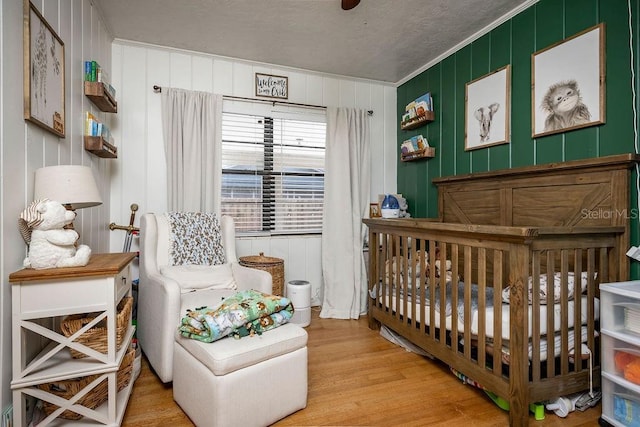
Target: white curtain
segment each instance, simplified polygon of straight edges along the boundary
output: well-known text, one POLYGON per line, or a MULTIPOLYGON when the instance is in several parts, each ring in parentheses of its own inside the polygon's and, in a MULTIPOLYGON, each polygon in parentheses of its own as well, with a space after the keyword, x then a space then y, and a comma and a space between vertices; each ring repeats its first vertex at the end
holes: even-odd
POLYGON ((222 112, 222 96, 216 94, 169 88, 162 88, 161 104, 165 152, 167 165, 168 211, 191 211, 220 213, 221 182, 222 112))
POLYGON ((370 193, 370 146, 368 113, 363 110, 343 108, 327 108, 327 137, 325 157, 325 186, 323 216, 322 249, 322 268, 324 283, 322 308, 320 318, 356 319, 367 311, 367 277, 363 254, 363 245, 366 229, 361 219, 367 215, 370 193))

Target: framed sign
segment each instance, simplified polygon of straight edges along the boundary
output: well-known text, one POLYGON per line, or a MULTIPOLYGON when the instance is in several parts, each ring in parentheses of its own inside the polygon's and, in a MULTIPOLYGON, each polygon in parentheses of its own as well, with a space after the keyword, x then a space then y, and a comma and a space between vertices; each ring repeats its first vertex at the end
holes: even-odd
POLYGON ((537 137, 600 124, 604 123, 605 99, 604 23, 601 23, 571 37, 537 52, 532 55, 532 137, 537 137))
POLYGON ((280 76, 257 73, 255 75, 255 92, 256 96, 273 98, 284 99, 288 99, 288 77, 284 76, 280 76))
POLYGON ((24 55, 24 118, 29 121, 61 137, 65 137, 65 73, 64 66, 65 62, 64 43, 29 0, 24 0, 23 11, 24 55))
POLYGON ((472 81, 466 84, 465 109, 465 151, 496 145, 508 143, 510 138, 510 94, 511 66, 507 65, 486 75, 472 81))

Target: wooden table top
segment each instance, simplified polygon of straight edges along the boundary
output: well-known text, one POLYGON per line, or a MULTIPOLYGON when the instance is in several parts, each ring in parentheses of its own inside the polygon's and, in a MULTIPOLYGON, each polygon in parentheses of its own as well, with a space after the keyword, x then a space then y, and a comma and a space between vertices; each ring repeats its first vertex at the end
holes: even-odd
POLYGON ((137 252, 128 252, 126 253, 110 253, 92 254, 88 264, 86 266, 43 269, 24 268, 9 275, 9 282, 14 283, 30 281, 56 279, 63 279, 94 276, 110 276, 115 275, 120 271, 137 256, 137 252))

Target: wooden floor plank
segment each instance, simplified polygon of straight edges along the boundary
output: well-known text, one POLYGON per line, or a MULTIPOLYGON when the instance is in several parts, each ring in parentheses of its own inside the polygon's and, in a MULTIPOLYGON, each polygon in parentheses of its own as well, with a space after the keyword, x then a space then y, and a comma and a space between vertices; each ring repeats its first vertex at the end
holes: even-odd
MULTIPOLYGON (((508 413, 497 407, 482 391, 461 382, 441 363, 405 350, 381 337, 379 332, 368 329, 366 319, 352 320, 320 319, 317 310, 314 306, 311 324, 306 328, 309 334, 308 407, 277 422, 275 426, 435 426, 467 425, 472 426, 508 426, 508 413)), ((143 357, 142 370, 135 384, 122 426, 156 426, 189 427, 194 425, 173 400, 171 385, 163 385, 143 357)), ((573 412, 565 419, 547 411, 544 421, 536 421, 531 414, 530 426, 597 426, 601 410, 600 405, 582 412, 573 412)))

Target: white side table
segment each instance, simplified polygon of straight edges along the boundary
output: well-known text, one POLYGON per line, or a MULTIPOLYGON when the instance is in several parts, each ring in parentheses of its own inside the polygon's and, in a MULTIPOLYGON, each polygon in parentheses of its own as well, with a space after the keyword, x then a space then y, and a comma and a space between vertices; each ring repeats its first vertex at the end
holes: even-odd
POLYGON ((133 325, 128 328, 119 350, 116 345, 116 325, 117 305, 123 297, 131 295, 130 263, 136 257, 136 253, 114 253, 110 254, 93 254, 88 266, 39 270, 25 269, 13 273, 8 277, 12 285, 12 382, 14 414, 14 426, 26 426, 25 399, 27 395, 52 403, 60 407, 39 425, 56 425, 91 422, 111 426, 120 425, 134 381, 121 391, 117 392, 117 373, 134 333, 133 325), (74 403, 84 391, 67 400, 42 390, 36 385, 101 373, 108 381, 108 402, 93 410, 74 403), (96 320, 105 318, 107 326, 107 353, 103 354, 75 340, 89 325, 68 338, 58 332, 60 320, 69 314, 98 313, 96 320), (33 357, 27 354, 27 343, 33 340, 47 343, 43 350, 33 357), (75 422, 54 417, 68 408, 85 417, 75 422), (72 359, 68 347, 90 355, 80 359, 72 359))

